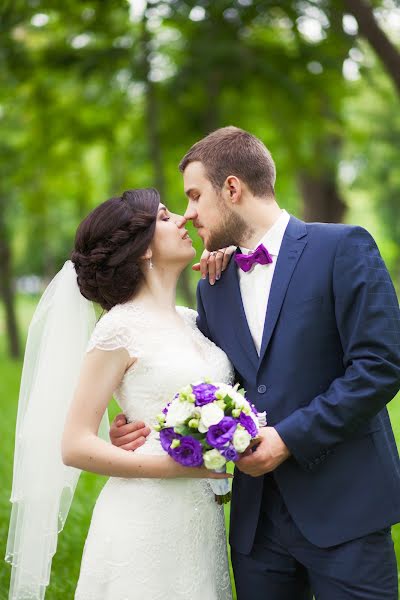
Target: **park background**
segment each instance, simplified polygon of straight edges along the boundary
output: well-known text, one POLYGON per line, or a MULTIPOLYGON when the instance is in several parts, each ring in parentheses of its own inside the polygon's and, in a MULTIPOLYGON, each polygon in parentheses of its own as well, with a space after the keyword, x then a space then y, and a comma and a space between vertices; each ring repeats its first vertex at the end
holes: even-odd
MULTIPOLYGON (((42 289, 69 256, 77 223, 98 203, 129 188, 155 186, 170 209, 182 213, 186 204, 177 162, 193 142, 217 127, 233 124, 251 131, 268 145, 277 164, 277 197, 279 204, 306 221, 345 222, 363 225, 375 236, 398 292, 400 285, 400 10, 396 0, 148 0, 0 0, 0 396, 1 408, 0 431, 0 556, 4 557, 9 515, 15 424, 20 373, 28 325, 42 289)), ((65 530, 61 535, 46 598, 70 600, 77 581, 80 559, 92 509, 105 478, 83 473, 65 530)), ((188 268, 183 275, 179 290, 179 303, 194 306, 197 275, 188 268)), ((400 444, 400 397, 388 406, 397 438, 400 444)), ((0 562, 0 600, 8 598, 9 566, 0 562)), ((395 526, 393 535, 400 564, 400 526, 395 526)), ((118 410, 113 402, 110 417, 118 410)), ((200 240, 194 241, 200 256, 200 240)))

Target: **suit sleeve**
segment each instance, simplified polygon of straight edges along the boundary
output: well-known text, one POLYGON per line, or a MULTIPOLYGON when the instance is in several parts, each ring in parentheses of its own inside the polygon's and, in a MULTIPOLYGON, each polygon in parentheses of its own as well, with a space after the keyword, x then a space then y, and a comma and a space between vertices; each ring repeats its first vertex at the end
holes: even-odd
POLYGON ((309 470, 322 463, 323 459, 338 444, 349 438, 383 408, 398 392, 400 385, 400 316, 399 305, 391 279, 373 238, 363 228, 355 227, 347 230, 338 244, 333 270, 333 286, 337 327, 341 338, 345 371, 342 377, 335 379, 327 390, 313 399, 306 407, 300 408, 276 425, 276 429, 299 464, 309 470))
POLYGON ((196 324, 199 330, 208 338, 213 342, 213 339, 208 327, 207 319, 201 294, 201 287, 202 283, 201 280, 198 284, 196 293, 197 299, 197 309, 198 315, 196 324))

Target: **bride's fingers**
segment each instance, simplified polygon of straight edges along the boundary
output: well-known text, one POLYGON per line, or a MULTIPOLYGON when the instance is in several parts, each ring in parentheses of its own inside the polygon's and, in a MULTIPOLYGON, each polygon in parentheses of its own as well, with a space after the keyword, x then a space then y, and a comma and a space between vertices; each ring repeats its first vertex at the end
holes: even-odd
POLYGON ((208 273, 208 261, 211 253, 206 250, 204 250, 201 257, 200 264, 200 268, 203 280, 204 279, 205 279, 208 273))
POLYGON ((225 248, 222 265, 222 271, 224 271, 227 267, 229 263, 234 252, 236 251, 237 247, 235 246, 230 246, 226 248, 225 248))
POLYGON ((215 276, 216 280, 220 280, 221 274, 224 269, 223 267, 225 254, 225 249, 221 249, 216 251, 215 256, 215 276))
POLYGON ((208 271, 209 281, 211 285, 214 285, 216 277, 216 252, 211 252, 208 261, 207 265, 208 267, 208 271))
POLYGON ((192 270, 196 271, 200 271, 200 262, 198 263, 194 263, 196 264, 192 265, 192 270))

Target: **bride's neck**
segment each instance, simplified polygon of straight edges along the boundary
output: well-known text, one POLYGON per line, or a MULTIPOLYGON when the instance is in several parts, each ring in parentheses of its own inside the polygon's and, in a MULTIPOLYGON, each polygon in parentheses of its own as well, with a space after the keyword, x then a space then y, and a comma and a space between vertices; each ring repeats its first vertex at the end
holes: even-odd
POLYGON ((171 276, 171 272, 166 272, 162 270, 154 268, 146 273, 145 281, 135 298, 135 299, 145 303, 148 307, 153 306, 157 309, 167 312, 175 312, 176 302, 176 291, 179 274, 175 276, 171 276))

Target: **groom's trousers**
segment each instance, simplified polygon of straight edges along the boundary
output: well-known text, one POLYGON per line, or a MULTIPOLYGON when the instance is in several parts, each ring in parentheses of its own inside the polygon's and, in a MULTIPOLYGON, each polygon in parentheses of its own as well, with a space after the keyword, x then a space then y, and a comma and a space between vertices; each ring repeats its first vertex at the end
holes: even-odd
POLYGON ((311 600, 314 596, 316 600, 398 600, 398 583, 396 561, 390 528, 382 530, 352 541, 329 548, 320 548, 310 543, 302 534, 290 516, 272 475, 267 475, 264 479, 264 489, 262 505, 254 546, 249 555, 240 554, 232 548, 232 559, 238 600, 311 600))

